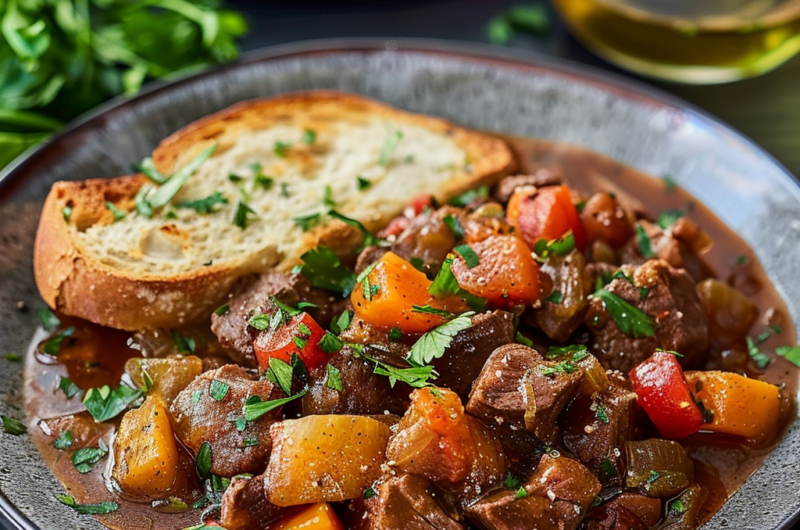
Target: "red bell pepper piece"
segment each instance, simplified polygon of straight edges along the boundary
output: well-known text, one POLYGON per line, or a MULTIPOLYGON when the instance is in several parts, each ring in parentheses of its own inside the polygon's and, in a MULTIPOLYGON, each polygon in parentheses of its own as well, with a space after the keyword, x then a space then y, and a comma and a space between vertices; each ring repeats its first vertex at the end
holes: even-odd
POLYGON ((517 228, 522 237, 532 249, 538 240, 544 239, 549 241, 559 239, 571 230, 574 236, 576 246, 581 252, 585 249, 587 241, 585 230, 577 210, 572 201, 570 189, 565 185, 539 188, 527 187, 518 187, 509 201, 507 208, 507 222, 517 228))
POLYGON ((291 318, 285 323, 274 330, 269 329, 259 334, 254 343, 254 349, 257 359, 262 370, 267 370, 269 366, 269 359, 274 357, 290 364, 292 354, 297 353, 307 369, 311 370, 327 362, 329 356, 324 353, 319 346, 319 342, 326 333, 314 320, 311 316, 304 312, 291 318))
POLYGON ((690 391, 682 369, 674 355, 663 351, 657 351, 651 357, 632 369, 628 374, 633 390, 638 395, 638 401, 664 438, 682 438, 698 431, 705 420, 690 391))

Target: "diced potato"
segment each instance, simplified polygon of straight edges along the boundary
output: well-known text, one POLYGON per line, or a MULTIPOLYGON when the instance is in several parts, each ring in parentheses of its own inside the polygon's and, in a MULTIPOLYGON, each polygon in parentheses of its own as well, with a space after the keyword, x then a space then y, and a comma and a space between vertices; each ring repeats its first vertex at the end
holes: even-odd
POLYGON ((180 463, 180 457, 167 410, 162 400, 155 396, 150 396, 140 408, 128 411, 122 419, 114 445, 114 464, 111 475, 117 482, 125 495, 144 500, 166 498, 184 472, 180 463))
POLYGON ((317 503, 306 508, 301 511, 278 522, 274 528, 276 530, 344 530, 344 527, 330 506, 326 503, 317 503))
POLYGON ((338 501, 356 498, 380 476, 390 430, 386 424, 368 417, 340 415, 319 415, 284 421, 273 425, 270 430, 273 447, 266 473, 266 479, 269 485, 268 500, 278 506, 292 506, 301 504, 338 501))
POLYGON ((181 391, 198 376, 203 372, 202 360, 195 356, 172 356, 165 358, 133 358, 128 360, 125 367, 126 371, 136 385, 141 388, 145 386, 143 372, 145 370, 153 381, 153 386, 148 394, 160 397, 169 405, 181 391))

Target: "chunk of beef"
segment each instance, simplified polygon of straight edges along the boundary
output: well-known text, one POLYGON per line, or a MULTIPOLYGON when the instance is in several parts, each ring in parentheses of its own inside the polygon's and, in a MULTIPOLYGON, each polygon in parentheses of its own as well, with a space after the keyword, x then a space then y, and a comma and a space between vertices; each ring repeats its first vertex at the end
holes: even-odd
POLYGON ((530 186, 541 187, 553 185, 558 185, 562 183, 563 177, 560 171, 553 168, 544 167, 540 167, 532 174, 523 174, 508 176, 500 180, 495 187, 493 195, 494 199, 503 204, 506 204, 517 188, 523 186, 530 186))
POLYGON ((514 491, 505 490, 489 496, 467 508, 466 513, 468 519, 484 530, 528 530, 532 528, 539 530, 575 530, 578 526, 601 488, 599 482, 582 464, 562 456, 557 457, 546 455, 542 457, 536 471, 524 485, 527 496, 516 499, 519 495, 514 491))
POLYGON ((339 353, 332 356, 328 364, 339 370, 343 389, 337 390, 329 386, 329 374, 327 365, 323 365, 309 372, 311 382, 308 392, 302 399, 302 407, 303 415, 336 414, 373 415, 382 414, 386 411, 403 415, 408 405, 411 388, 399 381, 392 389, 389 378, 374 373, 374 364, 365 360, 354 357, 351 349, 345 346, 339 353))
POLYGON ((573 401, 564 411, 558 420, 562 430, 564 445, 601 480, 604 486, 621 486, 624 475, 624 464, 623 455, 633 422, 632 418, 635 405, 636 394, 611 385, 606 391, 593 397, 580 397, 573 401))
POLYGON ((433 361, 434 368, 439 374, 436 384, 450 389, 457 393, 462 400, 466 400, 469 395, 473 382, 480 372, 489 356, 499 347, 514 342, 514 320, 512 314, 504 311, 495 311, 476 315, 471 318, 472 325, 456 334, 449 346, 442 357, 433 361))
POLYGON ((444 221, 445 216, 449 214, 458 215, 462 210, 450 207, 445 207, 433 212, 423 213, 410 220, 407 227, 397 238, 391 248, 394 253, 407 260, 416 259, 421 260, 421 270, 430 276, 435 275, 439 271, 444 260, 457 244, 456 237, 451 229, 444 221))
POLYGON ((266 527, 280 518, 287 510, 269 503, 266 496, 264 475, 254 477, 237 477, 233 479, 222 497, 221 506, 220 524, 228 530, 248 530, 266 527))
POLYGON ((464 525, 459 521, 460 515, 445 501, 446 495, 425 478, 415 475, 403 474, 389 479, 376 488, 376 496, 366 501, 357 501, 356 514, 359 514, 353 525, 354 530, 464 530, 464 525))
MULTIPOLYGON (((695 222, 683 218, 664 231, 659 225, 641 219, 639 223, 650 242, 650 247, 656 259, 662 259, 676 269, 685 269, 696 282, 711 276, 708 266, 701 260, 691 246, 695 240, 703 235, 695 222)), ((643 256, 636 237, 632 239, 620 249, 620 255, 623 263, 630 264, 643 264, 649 257, 643 256)))
POLYGON ((541 272, 548 277, 552 286, 551 293, 558 294, 555 300, 544 300, 541 309, 536 313, 538 325, 548 337, 558 342, 563 342, 573 333, 582 322, 585 311, 588 306, 587 293, 585 286, 585 259, 579 251, 575 250, 565 256, 551 256, 541 267, 541 272))
POLYGON ((649 527, 655 526, 661 520, 662 514, 661 499, 653 498, 634 492, 625 492, 613 498, 611 502, 618 504, 631 512, 649 527))
POLYGON ((651 260, 634 269, 622 267, 628 278, 617 277, 606 286, 607 290, 646 313, 655 323, 655 334, 651 337, 634 338, 622 332, 600 298, 594 297, 590 300, 590 307, 586 317, 587 324, 594 333, 594 352, 606 367, 626 372, 650 356, 656 348, 677 351, 683 355, 682 364, 692 366, 702 356, 708 347, 709 341, 705 314, 694 282, 685 270, 673 268, 663 260, 651 260))
POLYGON ((284 397, 279 388, 268 381, 258 378, 237 365, 227 365, 216 370, 205 373, 198 377, 180 393, 170 407, 176 435, 195 455, 205 441, 211 446, 211 472, 216 475, 228 477, 244 473, 258 474, 264 471, 271 450, 270 425, 280 419, 281 409, 277 408, 254 421, 244 423, 244 407, 250 397, 257 396, 266 401, 284 397), (217 399, 223 392, 216 393, 213 397, 210 392, 213 380, 229 387, 221 399, 217 399))
POLYGON ((355 273, 359 274, 386 254, 389 250, 388 248, 375 245, 371 245, 364 248, 360 253, 357 259, 355 267, 355 273))
POLYGON ((651 528, 632 512, 620 504, 612 501, 595 508, 591 510, 582 527, 583 530, 647 530, 651 528))
POLYGON ((308 309, 309 314, 322 326, 327 327, 331 319, 341 311, 340 304, 336 304, 337 299, 325 291, 312 286, 308 280, 298 273, 291 275, 277 271, 271 271, 249 282, 240 285, 228 304, 230 309, 222 315, 213 314, 211 328, 226 352, 235 362, 247 367, 257 367, 257 361, 253 346, 258 331, 248 325, 249 319, 258 312, 272 312, 276 307, 270 300, 273 296, 283 303, 294 306, 303 301, 315 304, 317 308, 308 309))
POLYGON ((547 444, 553 442, 557 437, 556 419, 564 407, 575 395, 584 376, 584 370, 571 361, 554 362, 545 360, 534 350, 519 344, 509 344, 496 350, 490 357, 476 380, 467 405, 467 410, 491 424, 506 424, 514 428, 526 428, 547 444))

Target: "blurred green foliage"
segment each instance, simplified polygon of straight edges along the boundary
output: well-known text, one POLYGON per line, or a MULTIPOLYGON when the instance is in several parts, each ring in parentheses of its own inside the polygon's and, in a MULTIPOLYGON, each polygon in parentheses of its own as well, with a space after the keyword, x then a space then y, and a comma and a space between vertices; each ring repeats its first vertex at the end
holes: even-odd
POLYGON ((148 79, 174 77, 214 64, 230 61, 239 56, 235 39, 247 32, 246 22, 240 13, 222 8, 220 0, 0 0, 0 169, 28 147, 44 140, 66 122, 112 97, 121 94, 134 95, 148 79))

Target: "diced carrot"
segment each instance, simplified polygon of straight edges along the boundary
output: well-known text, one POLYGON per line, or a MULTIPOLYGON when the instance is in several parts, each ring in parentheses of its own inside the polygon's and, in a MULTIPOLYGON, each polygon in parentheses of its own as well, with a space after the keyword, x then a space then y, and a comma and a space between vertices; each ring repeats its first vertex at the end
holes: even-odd
POLYGON ((484 298, 495 307, 505 307, 511 305, 533 303, 541 297, 538 265, 534 259, 528 246, 516 236, 505 236, 497 235, 469 245, 478 257, 478 264, 470 268, 464 258, 459 255, 454 261, 451 268, 460 286, 474 295, 484 298))
POLYGON ((780 404, 779 391, 776 386, 766 382, 732 373, 717 371, 690 371, 685 374, 691 390, 707 411, 711 421, 703 425, 702 429, 738 436, 759 442, 771 439, 775 436, 778 426, 780 404))
POLYGON ((328 503, 319 503, 310 505, 302 510, 278 522, 273 528, 276 530, 344 530, 344 527, 328 503))
POLYGON ((570 190, 566 185, 537 188, 528 185, 516 189, 509 202, 507 208, 507 221, 518 230, 525 242, 532 247, 541 239, 550 240, 559 239, 571 230, 574 235, 576 245, 582 252, 586 245, 586 237, 585 230, 577 210, 572 201, 570 190))
POLYGON ((362 281, 358 283, 351 294, 351 299, 356 315, 366 323, 376 326, 386 328, 398 327, 404 333, 423 333, 445 322, 442 316, 414 310, 414 306, 424 306, 429 305, 433 308, 456 313, 466 311, 467 307, 461 299, 455 296, 439 300, 432 297, 428 291, 431 282, 424 274, 413 267, 410 263, 389 251, 378 261, 373 269, 367 276, 367 282, 362 281), (365 283, 369 285, 370 292, 365 294, 365 283))
POLYGON ((412 393, 411 398, 418 412, 425 420, 431 430, 440 435, 451 433, 459 423, 464 414, 464 408, 457 394, 447 389, 436 389, 432 391, 419 390, 412 393))
POLYGON ((291 361, 292 354, 297 353, 308 369, 313 369, 327 362, 328 356, 319 348, 319 342, 326 333, 314 320, 311 316, 303 312, 276 329, 263 332, 254 340, 254 350, 260 366, 264 370, 268 369, 270 358, 276 358, 288 363, 291 361))

